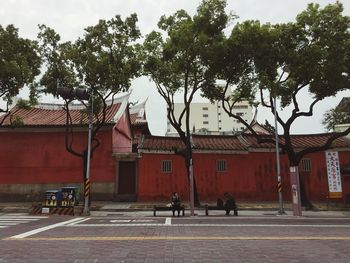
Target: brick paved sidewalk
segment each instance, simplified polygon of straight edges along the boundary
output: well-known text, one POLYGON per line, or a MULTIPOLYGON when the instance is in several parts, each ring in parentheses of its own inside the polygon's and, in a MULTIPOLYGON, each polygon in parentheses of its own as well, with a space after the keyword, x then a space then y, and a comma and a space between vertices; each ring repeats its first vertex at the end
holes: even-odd
MULTIPOLYGON (((132 202, 134 203, 122 202, 94 201, 91 206, 91 211, 96 215, 102 215, 110 213, 129 212, 138 213, 141 215, 150 215, 154 205, 167 205, 164 203, 160 203, 152 202, 154 203, 132 202)), ((278 208, 278 202, 263 202, 259 203, 247 202, 240 202, 238 205, 239 215, 251 216, 255 215, 259 216, 277 214, 278 208)), ((314 206, 318 209, 314 211, 303 211, 303 216, 325 216, 323 217, 332 216, 341 216, 350 217, 350 208, 341 204, 317 203, 314 206)), ((29 213, 35 203, 29 202, 0 202, 0 213, 29 213)), ((291 207, 291 203, 285 203, 284 206, 287 215, 292 215, 291 207)), ((204 209, 196 209, 196 213, 199 215, 204 215, 204 209)), ((222 215, 221 211, 211 211, 210 215, 222 215)), ((189 205, 185 203, 187 210, 189 209, 189 205)))

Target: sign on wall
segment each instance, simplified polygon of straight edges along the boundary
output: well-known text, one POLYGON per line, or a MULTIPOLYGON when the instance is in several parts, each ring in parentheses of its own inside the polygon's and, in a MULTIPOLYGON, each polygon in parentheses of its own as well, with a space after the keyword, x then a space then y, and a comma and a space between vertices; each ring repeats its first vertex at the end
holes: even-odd
POLYGON ((342 196, 342 192, 341 177, 340 172, 339 159, 338 152, 325 152, 326 156, 327 168, 328 179, 329 193, 329 197, 332 198, 341 198, 342 196))

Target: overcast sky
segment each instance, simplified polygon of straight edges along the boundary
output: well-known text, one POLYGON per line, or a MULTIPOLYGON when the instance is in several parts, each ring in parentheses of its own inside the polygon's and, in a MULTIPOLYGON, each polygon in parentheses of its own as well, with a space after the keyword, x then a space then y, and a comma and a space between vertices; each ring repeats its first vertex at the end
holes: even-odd
MULTIPOLYGON (((38 32, 37 24, 44 24, 55 29, 61 36, 63 41, 74 40, 83 35, 85 27, 97 24, 99 19, 109 19, 118 14, 124 18, 132 13, 137 13, 139 21, 138 25, 143 35, 147 34, 151 31, 157 29, 157 22, 162 14, 169 15, 180 9, 186 10, 192 16, 200 2, 199 0, 7 0, 1 1, 0 12, 0 23, 3 27, 9 24, 13 24, 18 28, 22 37, 35 39, 38 32)), ((228 0, 228 11, 232 10, 239 17, 237 21, 252 19, 257 19, 263 22, 279 23, 283 22, 294 21, 297 14, 304 10, 310 1, 300 0, 289 1, 277 0, 228 0)), ((133 81, 131 100, 141 102, 147 98, 146 112, 152 134, 163 135, 166 130, 166 109, 165 104, 157 93, 154 84, 143 77, 133 81)), ((350 96, 350 90, 320 103, 315 109, 314 117, 305 118, 297 122, 292 129, 292 133, 317 133, 324 132, 321 122, 324 112, 338 104, 343 96, 350 96)), ((273 115, 268 111, 259 108, 258 121, 263 123, 267 119, 273 124, 273 115)), ((344 8, 344 14, 350 15, 350 0, 342 1, 344 8)), ((336 2, 329 0, 313 1, 319 3, 322 7, 327 4, 336 2)), ((42 97, 40 102, 54 102, 51 97, 42 97)), ((303 104, 308 106, 308 94, 303 95, 303 104)), ((288 109, 284 109, 282 114, 288 117, 288 109)))

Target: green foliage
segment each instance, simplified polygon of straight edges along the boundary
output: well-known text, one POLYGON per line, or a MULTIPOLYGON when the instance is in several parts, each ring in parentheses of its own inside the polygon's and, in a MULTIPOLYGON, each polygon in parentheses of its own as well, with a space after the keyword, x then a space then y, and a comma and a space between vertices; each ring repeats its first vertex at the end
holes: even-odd
POLYGON ((346 124, 350 123, 350 99, 348 98, 343 98, 342 103, 341 103, 336 107, 327 111, 324 115, 324 119, 323 119, 322 123, 326 128, 329 132, 330 131, 334 130, 336 124, 346 124))
POLYGON ((105 99, 113 94, 128 90, 130 86, 130 82, 132 78, 139 76, 140 65, 139 56, 139 46, 134 43, 140 36, 140 32, 136 26, 137 20, 136 14, 132 14, 123 21, 119 15, 109 20, 100 20, 97 25, 86 28, 84 36, 73 43, 69 42, 60 43, 60 37, 54 30, 43 25, 39 26, 41 31, 38 36, 40 40, 42 54, 45 58, 47 69, 42 78, 41 83, 44 92, 57 95, 57 86, 61 86, 71 88, 81 87, 89 90, 93 89, 95 93, 105 99))
POLYGON ((28 110, 33 106, 35 105, 30 101, 22 99, 19 99, 16 104, 17 107, 21 109, 25 109, 28 110))
POLYGON ((11 122, 11 126, 14 127, 19 127, 24 126, 24 122, 22 118, 20 116, 16 115, 12 117, 11 122))
MULTIPOLYGON (((37 42, 22 38, 18 34, 18 29, 12 25, 8 25, 5 29, 0 24, 0 97, 9 105, 14 97, 19 94, 20 90, 26 86, 30 87, 31 94, 31 98, 35 98, 36 92, 35 77, 40 74, 41 59, 38 53, 38 47, 37 42)), ((0 109, 0 112, 5 112, 9 109, 0 109)))
POLYGON ((270 124, 267 120, 265 120, 265 124, 262 125, 263 127, 269 131, 269 132, 274 134, 275 132, 275 127, 270 124))
POLYGON ((69 54, 71 54, 73 47, 71 42, 59 43, 60 37, 54 30, 44 25, 39 25, 40 33, 39 31, 38 37, 40 45, 41 56, 43 57, 45 64, 47 68, 42 77, 40 81, 41 88, 44 93, 48 94, 52 94, 58 97, 57 90, 58 86, 70 88, 78 87, 78 83, 75 71, 74 70, 74 65, 69 58, 69 54))
MULTIPOLYGON (((100 140, 97 137, 98 132, 106 123, 107 112, 110 106, 106 100, 113 99, 116 94, 129 90, 131 80, 140 75, 141 63, 140 64, 141 52, 141 47, 134 42, 142 35, 136 25, 137 19, 136 14, 132 14, 124 20, 118 15, 109 20, 101 20, 94 26, 86 27, 84 36, 73 42, 60 43, 60 36, 52 29, 43 25, 39 26, 40 31, 38 37, 40 41, 41 53, 45 60, 46 66, 46 70, 43 75, 40 84, 43 91, 58 96, 57 87, 64 87, 69 89, 80 88, 87 90, 92 94, 88 102, 82 101, 85 108, 81 113, 80 123, 83 124, 83 119, 91 110, 92 104, 94 109, 93 128, 91 132, 91 151, 94 152, 100 144, 100 140)), ((77 150, 73 149, 73 128, 69 114, 69 105, 70 99, 65 99, 65 109, 67 113, 67 121, 66 138, 65 142, 67 151, 83 159, 86 166, 87 148, 77 150)), ((86 167, 84 170, 84 179, 86 176, 86 167)))
MULTIPOLYGON (((349 17, 342 15, 343 6, 338 2, 322 9, 316 4, 310 4, 305 11, 298 15, 295 22, 275 25, 267 24, 262 25, 257 21, 246 21, 235 26, 229 39, 219 47, 218 55, 220 62, 215 64, 219 70, 219 77, 226 80, 228 84, 236 85, 244 90, 248 89, 252 92, 247 91, 239 96, 242 100, 247 95, 252 99, 257 87, 271 96, 278 96, 281 100, 282 108, 293 103, 297 113, 299 108, 295 99, 298 92, 303 88, 307 88, 317 101, 334 95, 339 91, 349 88, 350 81, 349 77, 350 23, 349 17)), ((209 98, 214 99, 219 97, 217 93, 205 92, 209 98)))
POLYGON ((197 9, 197 14, 192 17, 188 15, 186 11, 180 10, 168 17, 162 16, 157 26, 164 31, 167 37, 163 39, 162 34, 154 31, 147 35, 143 47, 144 72, 154 81, 160 94, 166 102, 169 110, 168 115, 169 120, 181 136, 189 135, 191 127, 188 126, 189 106, 195 93, 202 88, 214 85, 216 78, 216 73, 208 66, 212 56, 216 55, 215 51, 224 37, 223 30, 231 17, 225 13, 226 1, 218 0, 204 0, 197 9), (185 109, 178 119, 174 114, 173 109, 174 95, 181 92, 183 96, 183 101, 186 105, 185 109), (185 133, 182 127, 182 123, 185 123, 185 133))
POLYGON ((307 9, 298 16, 295 24, 283 29, 284 36, 282 44, 286 54, 284 62, 290 69, 294 86, 290 85, 289 88, 293 91, 302 85, 309 84, 309 90, 316 98, 321 99, 335 95, 338 91, 349 88, 349 69, 350 65, 347 59, 349 55, 350 27, 350 17, 342 15, 343 9, 342 5, 338 2, 322 9, 316 4, 309 4, 307 9))
MULTIPOLYGON (((333 134, 321 147, 311 147, 298 152, 292 147, 290 131, 294 121, 301 117, 312 117, 315 105, 320 101, 328 97, 336 95, 340 91, 350 88, 349 70, 350 66, 350 18, 342 14, 343 7, 340 1, 322 8, 317 4, 309 4, 307 9, 299 14, 294 22, 282 24, 261 24, 257 21, 246 21, 235 25, 229 37, 218 44, 214 52, 218 56, 209 57, 210 66, 212 70, 216 71, 219 78, 225 81, 225 85, 215 87, 209 86, 203 89, 204 95, 213 100, 221 100, 224 109, 230 116, 239 120, 249 128, 249 124, 233 113, 234 104, 240 101, 247 100, 255 105, 260 104, 271 109, 273 114, 276 107, 275 98, 279 99, 282 108, 290 106, 290 117, 284 120, 276 113, 277 120, 283 129, 284 144, 280 145, 288 155, 291 164, 297 165, 305 154, 328 149, 336 138, 343 136, 350 132, 350 128, 342 133, 333 134), (313 99, 312 104, 300 106, 300 92, 303 90, 309 91, 313 99), (230 87, 234 87, 234 92, 230 96, 227 92, 230 87)), ((330 110, 325 117, 325 122, 330 130, 336 123, 348 121, 347 116, 338 110, 330 110)), ((255 134, 259 142, 265 140, 255 134)))

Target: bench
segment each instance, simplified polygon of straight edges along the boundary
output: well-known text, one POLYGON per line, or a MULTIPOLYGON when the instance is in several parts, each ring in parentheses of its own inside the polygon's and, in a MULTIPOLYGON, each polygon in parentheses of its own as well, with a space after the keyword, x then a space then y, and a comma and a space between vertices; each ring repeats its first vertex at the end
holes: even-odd
MULTIPOLYGON (((156 206, 156 204, 153 208, 153 215, 156 216, 156 211, 171 211, 174 209, 170 206, 171 207, 165 206, 156 206)), ((182 212, 182 216, 186 215, 185 214, 185 206, 183 205, 182 204, 180 209, 182 212)), ((177 211, 174 212, 177 213, 177 211)))
MULTIPOLYGON (((216 206, 205 205, 205 215, 208 216, 209 214, 209 210, 218 210, 225 211, 226 213, 226 209, 224 207, 220 207, 216 206)), ((234 216, 238 216, 238 212, 237 208, 232 210, 234 211, 234 216)))

